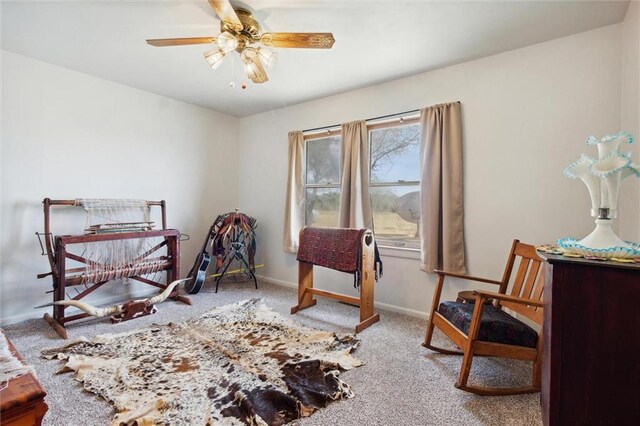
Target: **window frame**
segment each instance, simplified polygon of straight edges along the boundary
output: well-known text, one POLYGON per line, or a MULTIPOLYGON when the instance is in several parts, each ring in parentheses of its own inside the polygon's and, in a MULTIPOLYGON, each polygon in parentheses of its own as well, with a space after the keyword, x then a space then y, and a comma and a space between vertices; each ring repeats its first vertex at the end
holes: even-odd
MULTIPOLYGON (((321 183, 308 183, 307 165, 308 161, 308 142, 319 139, 327 139, 335 137, 339 137, 340 141, 340 146, 342 149, 342 139, 341 130, 330 130, 330 129, 324 132, 311 134, 303 136, 304 144, 304 163, 303 172, 304 180, 303 184, 304 198, 304 226, 308 226, 307 209, 307 197, 308 189, 337 189, 339 194, 341 194, 341 189, 342 167, 339 167, 338 182, 325 184, 321 183)), ((336 223, 335 227, 339 227, 339 223, 336 223)))
MULTIPOLYGON (((420 115, 416 111, 406 113, 403 115, 397 115, 391 118, 376 120, 366 120, 367 124, 367 133, 369 148, 368 170, 369 174, 369 193, 371 197, 371 188, 378 187, 416 186, 419 191, 421 188, 421 180, 413 181, 383 182, 375 183, 371 182, 371 131, 386 128, 416 124, 420 125, 420 115)), ((307 227, 307 189, 314 188, 326 189, 324 188, 336 189, 341 193, 342 168, 340 168, 338 183, 334 184, 307 184, 307 157, 308 153, 307 144, 310 140, 321 139, 333 137, 340 137, 340 145, 342 141, 341 127, 337 126, 333 126, 321 131, 305 133, 303 137, 305 144, 304 173, 304 181, 303 185, 305 209, 304 210, 304 223, 307 227)), ((420 245, 419 241, 408 245, 406 242, 375 236, 379 246, 386 249, 393 249, 405 252, 420 252, 420 245)))
MULTIPOLYGON (((394 182, 389 181, 385 182, 373 182, 372 179, 371 165, 372 161, 371 157, 372 151, 371 147, 372 141, 372 137, 371 132, 383 129, 413 125, 420 125, 419 116, 411 115, 413 116, 402 116, 391 121, 386 121, 367 125, 367 131, 369 147, 369 162, 368 166, 369 174, 369 192, 371 197, 371 189, 376 188, 415 186, 419 192, 421 189, 421 180, 398 180, 394 182)), ((420 242, 408 242, 383 237, 376 234, 376 240, 380 247, 413 251, 420 251, 420 242)), ((372 216, 373 225, 375 230, 375 221, 372 216)))

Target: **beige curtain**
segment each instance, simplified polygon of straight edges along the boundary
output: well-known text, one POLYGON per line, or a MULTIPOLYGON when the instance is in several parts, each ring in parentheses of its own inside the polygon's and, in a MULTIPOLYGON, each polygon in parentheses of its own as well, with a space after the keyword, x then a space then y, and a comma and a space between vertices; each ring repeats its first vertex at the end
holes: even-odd
POLYGON ((460 102, 455 102, 421 109, 421 214, 420 218, 421 270, 428 272, 438 269, 459 273, 466 273, 466 268, 463 225, 463 189, 461 123, 460 102))
POLYGON ((357 121, 341 125, 342 143, 342 158, 341 189, 339 219, 339 228, 358 228, 365 227, 371 229, 373 224, 369 191, 369 150, 367 126, 365 121, 357 121))
POLYGON ((300 230, 304 225, 304 214, 305 202, 303 170, 304 152, 304 139, 302 131, 294 131, 288 133, 288 142, 289 146, 288 159, 288 176, 286 193, 284 226, 283 241, 283 251, 290 253, 297 253, 298 247, 298 235, 300 230))

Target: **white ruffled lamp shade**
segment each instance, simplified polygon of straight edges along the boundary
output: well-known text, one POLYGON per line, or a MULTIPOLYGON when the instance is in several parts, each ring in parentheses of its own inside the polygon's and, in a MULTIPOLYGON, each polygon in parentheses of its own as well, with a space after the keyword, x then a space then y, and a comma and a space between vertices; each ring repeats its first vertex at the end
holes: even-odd
POLYGON ((621 132, 616 134, 609 134, 598 140, 594 135, 587 137, 586 144, 591 146, 596 145, 598 150, 599 158, 601 159, 607 156, 613 152, 618 150, 620 144, 625 143, 629 144, 633 143, 633 137, 629 133, 625 132, 621 132))
POLYGON ((604 183, 606 188, 607 197, 601 200, 601 207, 610 209, 611 217, 617 217, 617 209, 620 183, 621 181, 621 173, 630 164, 630 159, 626 156, 620 154, 615 150, 605 157, 593 163, 590 168, 590 172, 596 177, 601 179, 604 183))
POLYGON ((626 168, 622 171, 621 176, 621 181, 622 181, 629 177, 634 175, 639 178, 640 178, 640 166, 634 163, 630 162, 626 168))
POLYGON ((592 207, 591 212, 593 216, 597 214, 596 227, 591 233, 581 240, 570 238, 561 239, 556 242, 559 246, 571 253, 589 257, 594 257, 608 259, 640 259, 640 245, 624 241, 616 235, 612 228, 612 219, 617 217, 617 208, 619 200, 620 184, 623 180, 632 175, 640 178, 640 167, 632 163, 630 153, 621 153, 617 150, 622 143, 633 144, 633 137, 625 132, 607 135, 599 140, 591 135, 586 141, 587 145, 596 145, 599 153, 599 159, 595 160, 583 154, 580 159, 565 168, 564 175, 574 179, 580 178, 586 185, 590 195, 592 207))
POLYGON ((564 176, 574 179, 581 179, 586 185, 590 195, 592 205, 591 210, 591 215, 595 218, 598 214, 598 209, 600 208, 601 196, 601 181, 591 173, 591 167, 595 161, 594 159, 584 154, 582 154, 580 159, 567 167, 564 171, 564 176))

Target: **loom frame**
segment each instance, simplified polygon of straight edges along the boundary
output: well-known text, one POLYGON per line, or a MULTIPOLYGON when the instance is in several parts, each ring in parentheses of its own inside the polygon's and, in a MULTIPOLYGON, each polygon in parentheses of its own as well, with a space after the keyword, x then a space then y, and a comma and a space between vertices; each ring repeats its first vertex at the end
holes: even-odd
MULTIPOLYGON (((147 205, 161 207, 162 229, 158 230, 97 234, 71 235, 63 235, 52 238, 51 227, 51 206, 78 206, 76 200, 54 200, 47 198, 43 199, 45 251, 52 271, 36 276, 42 278, 51 275, 53 287, 53 302, 67 300, 66 288, 74 286, 83 285, 87 288, 70 299, 80 300, 114 279, 99 280, 97 276, 82 278, 83 267, 67 269, 66 265, 67 259, 86 264, 93 261, 70 252, 68 246, 84 243, 130 239, 162 237, 163 241, 157 244, 139 256, 137 260, 163 260, 161 268, 155 272, 167 272, 167 284, 152 280, 139 275, 128 276, 127 278, 164 290, 170 282, 179 279, 180 269, 179 261, 180 257, 180 231, 176 229, 168 229, 166 225, 166 204, 164 200, 158 201, 147 201, 147 205), (166 255, 153 258, 148 258, 164 246, 168 247, 166 255), (69 275, 75 273, 80 273, 80 275, 69 275)), ((63 339, 68 339, 66 324, 90 316, 87 312, 67 316, 64 311, 69 306, 53 305, 53 315, 45 313, 43 317, 63 339)), ((179 295, 177 286, 168 298, 191 305, 191 300, 187 297, 179 295)))
MULTIPOLYGON (((361 280, 359 289, 360 297, 354 297, 319 289, 314 287, 313 272, 314 264, 298 260, 298 302, 290 311, 292 315, 302 310, 317 305, 317 300, 313 298, 314 295, 334 299, 346 304, 350 304, 359 307, 360 321, 355 327, 356 334, 371 326, 380 320, 380 315, 375 312, 374 305, 375 263, 375 242, 373 232, 368 229, 363 233, 361 240, 361 251, 360 274, 361 280)), ((300 242, 304 227, 299 234, 300 242)))

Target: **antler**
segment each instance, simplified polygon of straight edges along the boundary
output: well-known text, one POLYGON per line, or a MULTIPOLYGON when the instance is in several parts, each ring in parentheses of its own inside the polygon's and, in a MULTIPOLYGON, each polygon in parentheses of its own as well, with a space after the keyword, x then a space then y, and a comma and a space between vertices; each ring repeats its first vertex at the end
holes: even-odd
POLYGON ((167 299, 167 297, 171 294, 173 290, 177 285, 190 279, 191 278, 187 278, 174 281, 168 285, 163 292, 157 295, 147 299, 149 305, 160 303, 167 299))
MULTIPOLYGON (((123 312, 123 304, 119 305, 116 305, 104 308, 97 308, 85 302, 74 300, 63 300, 36 307, 37 308, 46 306, 57 305, 72 306, 80 309, 88 314, 98 318, 116 314, 123 312)), ((174 281, 167 286, 163 292, 146 300, 146 304, 151 305, 163 302, 172 292, 177 285, 190 279, 190 278, 183 279, 174 281)))
POLYGON ((80 309, 90 315, 97 317, 104 317, 110 315, 116 314, 122 312, 122 305, 116 305, 105 308, 97 308, 87 303, 81 301, 75 300, 65 300, 61 301, 57 301, 52 303, 52 305, 58 305, 73 306, 80 309))

